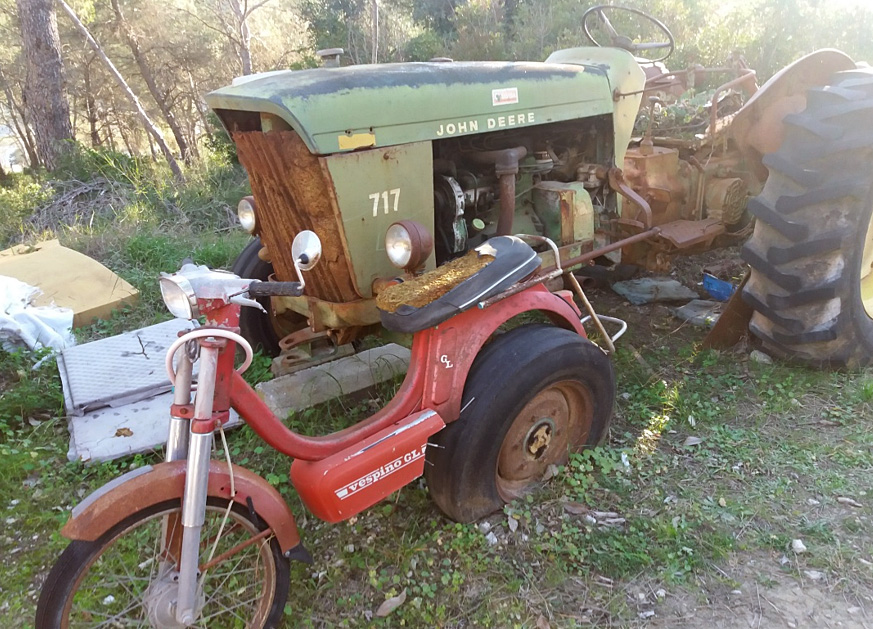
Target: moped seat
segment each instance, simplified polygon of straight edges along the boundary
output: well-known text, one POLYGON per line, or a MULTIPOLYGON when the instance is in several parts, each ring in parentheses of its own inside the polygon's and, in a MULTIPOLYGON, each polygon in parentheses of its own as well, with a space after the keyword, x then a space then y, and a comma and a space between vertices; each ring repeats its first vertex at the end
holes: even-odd
POLYGON ((505 290, 517 282, 530 276, 540 265, 540 258, 525 242, 513 236, 498 236, 490 239, 465 255, 414 279, 385 289, 377 298, 381 321, 385 328, 396 332, 412 333, 434 326, 505 290))

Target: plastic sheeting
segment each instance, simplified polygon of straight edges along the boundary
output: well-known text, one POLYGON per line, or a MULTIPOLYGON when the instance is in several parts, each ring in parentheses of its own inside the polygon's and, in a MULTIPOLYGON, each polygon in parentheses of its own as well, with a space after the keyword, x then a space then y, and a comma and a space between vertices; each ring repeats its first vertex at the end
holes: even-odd
POLYGON ((53 306, 35 306, 32 301, 41 294, 41 290, 15 278, 0 275, 0 345, 8 351, 24 347, 31 349, 50 348, 58 351, 76 344, 71 332, 74 315, 72 309, 53 306))

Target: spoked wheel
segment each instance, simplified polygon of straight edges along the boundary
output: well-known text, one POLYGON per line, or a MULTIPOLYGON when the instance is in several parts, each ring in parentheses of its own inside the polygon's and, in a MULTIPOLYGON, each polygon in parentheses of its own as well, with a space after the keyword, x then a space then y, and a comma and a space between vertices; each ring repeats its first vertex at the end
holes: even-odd
MULTIPOLYGON (((180 502, 176 500, 150 507, 130 516, 94 542, 73 541, 61 555, 47 578, 38 604, 36 629, 60 629, 113 627, 182 627, 174 619, 177 565, 172 549, 178 547, 179 540, 162 531, 182 528, 166 525, 180 519, 180 502)), ((212 628, 251 628, 274 627, 282 615, 289 584, 289 566, 274 538, 268 535, 241 549, 239 545, 251 540, 262 531, 257 518, 235 503, 220 537, 218 533, 227 508, 210 500, 202 533, 201 567, 208 561, 215 539, 219 540, 213 558, 235 549, 230 556, 207 570, 201 582, 199 613, 193 627, 212 628)))
POLYGON ((455 520, 464 522, 479 519, 538 486, 550 465, 566 463, 569 452, 600 443, 605 436, 611 418, 615 388, 612 366, 607 356, 594 344, 570 331, 539 324, 522 326, 498 337, 482 350, 473 365, 465 387, 460 418, 432 437, 427 452, 426 478, 432 497, 441 510, 455 520))

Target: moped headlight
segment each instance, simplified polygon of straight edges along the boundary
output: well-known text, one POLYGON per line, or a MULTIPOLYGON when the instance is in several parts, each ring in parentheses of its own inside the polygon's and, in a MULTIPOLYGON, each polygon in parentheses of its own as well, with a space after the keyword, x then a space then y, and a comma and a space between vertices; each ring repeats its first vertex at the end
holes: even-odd
POLYGON ((169 311, 175 318, 192 319, 199 316, 199 310, 197 306, 196 296, 190 283, 185 277, 177 275, 164 275, 159 282, 162 298, 169 311))
POLYGON ((403 220, 392 224, 387 230, 385 240, 386 252, 391 263, 396 267, 412 271, 419 268, 426 260, 433 248, 433 241, 432 237, 426 228, 418 222, 410 220, 403 220))
POLYGON ((257 227, 257 222, 254 198, 251 196, 246 196, 238 202, 237 213, 241 225, 249 234, 254 234, 257 227))

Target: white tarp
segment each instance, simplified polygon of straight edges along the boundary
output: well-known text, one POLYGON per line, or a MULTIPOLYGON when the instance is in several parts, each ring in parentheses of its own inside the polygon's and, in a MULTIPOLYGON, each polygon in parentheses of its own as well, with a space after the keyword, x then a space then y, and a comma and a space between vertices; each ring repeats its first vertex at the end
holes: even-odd
POLYGON ((74 314, 71 309, 52 306, 32 306, 32 300, 40 294, 41 290, 14 278, 0 275, 0 345, 8 351, 23 347, 34 349, 45 347, 59 351, 76 343, 71 332, 74 314))

